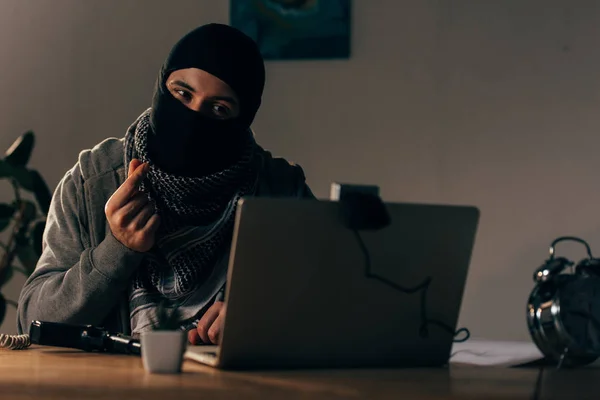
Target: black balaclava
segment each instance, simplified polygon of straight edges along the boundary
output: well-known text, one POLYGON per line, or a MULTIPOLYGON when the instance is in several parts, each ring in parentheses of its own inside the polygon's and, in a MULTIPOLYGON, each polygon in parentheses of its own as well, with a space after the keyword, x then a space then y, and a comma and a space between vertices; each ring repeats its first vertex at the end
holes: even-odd
POLYGON ((241 31, 226 25, 218 24, 208 24, 191 31, 175 44, 162 67, 156 83, 150 119, 152 133, 149 138, 149 151, 151 160, 160 168, 168 173, 185 176, 204 176, 224 169, 236 162, 248 142, 249 128, 260 106, 265 80, 265 71, 263 59, 255 42, 241 31), (240 103, 240 112, 238 117, 228 120, 220 120, 211 118, 188 108, 171 94, 166 87, 168 77, 173 71, 187 68, 197 68, 212 74, 226 83, 235 91, 240 103))

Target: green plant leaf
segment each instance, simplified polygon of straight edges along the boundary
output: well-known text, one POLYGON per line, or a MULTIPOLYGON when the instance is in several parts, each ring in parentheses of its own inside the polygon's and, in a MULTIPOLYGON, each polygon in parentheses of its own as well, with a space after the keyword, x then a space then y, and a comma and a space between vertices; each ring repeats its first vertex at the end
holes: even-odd
POLYGON ((0 177, 10 177, 13 175, 11 175, 13 167, 2 159, 0 159, 0 177))
POLYGON ((39 256, 38 256, 30 243, 17 244, 16 248, 17 252, 17 256, 23 267, 28 274, 31 274, 35 269, 39 256))
POLYGON ((9 204, 0 204, 0 219, 9 219, 13 216, 15 209, 13 205, 9 204))
POLYGON ((0 178, 14 178, 21 187, 29 191, 33 191, 33 181, 31 173, 28 169, 20 166, 16 166, 12 165, 4 160, 0 160, 0 178))
POLYGON ((175 330, 179 329, 180 324, 181 314, 180 310, 177 304, 170 304, 164 300, 158 304, 154 318, 151 318, 152 322, 152 330, 175 330))
POLYGON ((4 285, 8 282, 9 282, 12 277, 14 272, 13 268, 10 265, 1 272, 0 273, 0 288, 4 285))
POLYGON ((13 169, 12 176, 22 188, 31 192, 34 190, 33 182, 30 171, 25 168, 15 167, 13 169))
POLYGON ((42 247, 43 235, 46 224, 45 220, 36 223, 31 231, 30 235, 33 248, 36 253, 38 257, 42 255, 42 247))
POLYGON ((9 176, 10 176, 10 172, 12 171, 12 168, 10 164, 3 160, 0 160, 0 178, 5 178, 9 176))
POLYGON ((47 216, 49 210, 52 197, 52 195, 46 183, 38 171, 32 170, 30 171, 32 182, 34 195, 39 206, 41 211, 47 216))
POLYGON ((21 167, 25 167, 29 161, 35 144, 35 136, 32 131, 28 131, 19 137, 11 146, 7 151, 4 160, 11 165, 21 167))
POLYGON ((0 295, 0 326, 4 320, 4 319, 6 312, 6 305, 7 307, 6 301, 1 292, 0 295))

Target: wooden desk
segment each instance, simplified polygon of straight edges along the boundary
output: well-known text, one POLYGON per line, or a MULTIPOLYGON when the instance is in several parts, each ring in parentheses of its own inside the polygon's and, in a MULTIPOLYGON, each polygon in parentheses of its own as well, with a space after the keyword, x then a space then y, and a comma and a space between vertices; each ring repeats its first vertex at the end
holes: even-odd
MULTIPOLYGON (((402 399, 533 399, 539 373, 538 369, 478 368, 463 366, 453 366, 449 369, 357 370, 318 371, 232 372, 217 370, 186 361, 181 375, 154 375, 145 373, 140 357, 89 353, 65 349, 35 347, 20 351, 0 350, 0 399, 112 399, 226 399, 337 399, 341 398, 402 399)), ((599 370, 588 369, 575 371, 544 371, 541 381, 541 399, 596 399, 600 398, 599 370)))

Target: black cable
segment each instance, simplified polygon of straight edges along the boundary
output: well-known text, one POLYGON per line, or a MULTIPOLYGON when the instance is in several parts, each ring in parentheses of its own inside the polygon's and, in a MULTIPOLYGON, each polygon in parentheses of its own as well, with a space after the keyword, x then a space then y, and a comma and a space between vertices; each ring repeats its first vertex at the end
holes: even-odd
POLYGON ((458 343, 467 341, 470 337, 470 331, 466 328, 460 328, 455 332, 451 327, 444 323, 427 317, 427 295, 429 287, 432 281, 431 277, 425 278, 423 282, 416 286, 410 288, 399 285, 383 277, 374 274, 371 269, 371 260, 370 253, 358 230, 352 229, 365 258, 365 277, 376 280, 390 287, 407 294, 412 294, 421 291, 421 325, 419 331, 419 335, 424 338, 427 338, 429 334, 428 326, 433 325, 437 326, 451 333, 455 337, 464 332, 465 337, 460 339, 453 340, 458 343))
POLYGON ((539 400, 541 395, 542 383, 543 374, 544 370, 544 367, 540 367, 538 373, 534 390, 531 397, 531 400, 539 400))

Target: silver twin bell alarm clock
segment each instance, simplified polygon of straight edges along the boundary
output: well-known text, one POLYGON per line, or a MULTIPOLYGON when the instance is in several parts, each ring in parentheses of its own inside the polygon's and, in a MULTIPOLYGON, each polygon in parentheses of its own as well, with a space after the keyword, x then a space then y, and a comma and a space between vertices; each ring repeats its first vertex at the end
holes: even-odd
POLYGON ((549 259, 534 272, 535 287, 529 297, 527 308, 527 321, 529 330, 535 344, 544 355, 548 361, 556 362, 557 366, 572 367, 587 365, 595 361, 600 355, 600 260, 593 257, 590 247, 583 239, 567 236, 558 238, 551 242, 549 259), (587 257, 576 264, 572 261, 562 257, 555 257, 555 245, 563 241, 574 241, 583 244, 587 251, 587 257))

